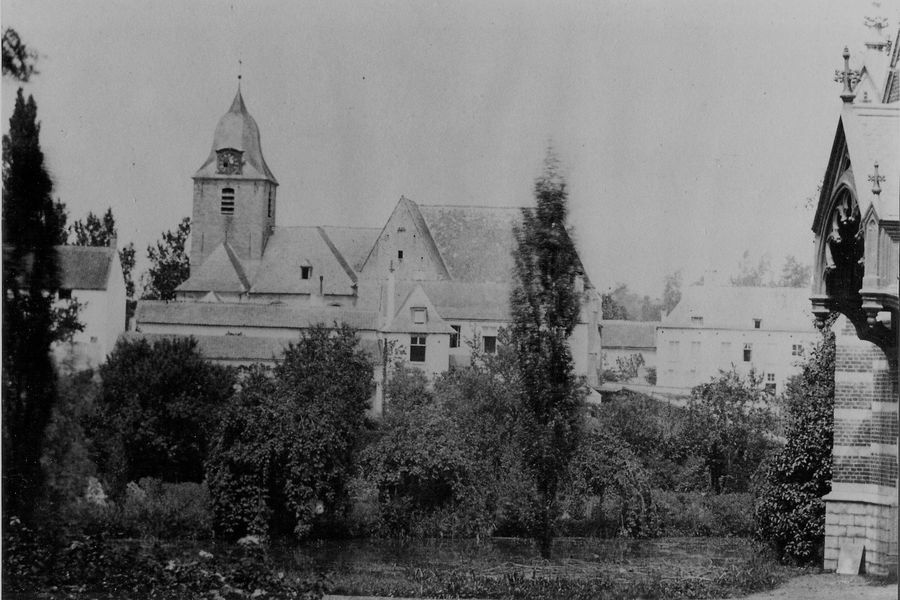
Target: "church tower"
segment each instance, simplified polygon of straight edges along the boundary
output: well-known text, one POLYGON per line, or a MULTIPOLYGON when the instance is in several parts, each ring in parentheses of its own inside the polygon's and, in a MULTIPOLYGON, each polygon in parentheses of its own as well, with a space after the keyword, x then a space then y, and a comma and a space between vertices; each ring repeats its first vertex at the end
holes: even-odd
POLYGON ((194 176, 192 230, 190 261, 192 269, 200 265, 219 245, 226 243, 240 260, 260 260, 275 224, 277 180, 267 166, 262 153, 258 126, 247 110, 239 87, 229 111, 218 121, 210 154, 194 176))

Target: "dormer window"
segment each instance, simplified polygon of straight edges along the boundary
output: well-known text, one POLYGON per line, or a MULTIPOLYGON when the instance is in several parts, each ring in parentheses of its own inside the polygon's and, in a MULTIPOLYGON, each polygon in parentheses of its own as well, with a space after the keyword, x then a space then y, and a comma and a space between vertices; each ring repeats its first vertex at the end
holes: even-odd
POLYGON ((702 326, 703 324, 703 317, 701 316, 692 316, 691 319, 691 324, 697 326, 702 326))
POLYGON ((312 266, 308 265, 303 265, 300 270, 301 270, 301 280, 307 280, 311 279, 312 275, 312 266))
POLYGON ((761 327, 762 319, 753 319, 754 327, 754 329, 760 329, 761 327))
POLYGON ((220 211, 222 215, 233 215, 235 210, 235 193, 233 188, 223 188, 221 195, 221 202, 220 211))
POLYGON ((427 320, 427 308, 412 308, 412 316, 414 324, 425 324, 427 320))

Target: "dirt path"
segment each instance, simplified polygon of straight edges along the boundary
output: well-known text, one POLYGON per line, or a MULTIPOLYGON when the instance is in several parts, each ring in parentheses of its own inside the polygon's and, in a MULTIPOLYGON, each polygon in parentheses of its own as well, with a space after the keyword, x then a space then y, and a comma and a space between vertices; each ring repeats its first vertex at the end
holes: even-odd
POLYGON ((874 585, 872 581, 860 576, 845 576, 833 574, 803 575, 792 579, 776 589, 747 596, 741 600, 898 600, 898 585, 874 585))

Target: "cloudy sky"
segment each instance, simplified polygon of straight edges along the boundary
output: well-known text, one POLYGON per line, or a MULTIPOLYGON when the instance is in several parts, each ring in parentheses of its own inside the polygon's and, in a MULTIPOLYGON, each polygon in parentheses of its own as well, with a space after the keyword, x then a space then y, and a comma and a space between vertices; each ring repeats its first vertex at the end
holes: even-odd
MULTIPOLYGON (((689 282, 711 268, 733 273, 743 250, 770 255, 777 269, 787 253, 807 260, 812 251, 811 210, 804 206, 822 178, 840 110, 840 85, 831 80, 846 43, 855 51, 872 31, 863 27, 864 15, 884 15, 895 32, 899 1, 740 1, 696 0, 577 2, 495 1, 123 1, 2 0, 2 20, 40 53, 39 74, 25 88, 38 102, 43 147, 60 197, 75 218, 113 206, 122 239, 143 248, 191 212, 192 176, 208 154, 215 125, 232 101, 241 71, 243 98, 259 125, 266 160, 280 182, 278 224, 342 224, 381 227, 401 194, 423 204, 529 205, 548 142, 552 142, 568 176, 572 222, 589 275, 604 289, 620 281, 643 293, 660 294, 664 275, 681 268, 689 282)), ((2 94, 3 129, 7 131, 16 85, 4 80, 2 94)))

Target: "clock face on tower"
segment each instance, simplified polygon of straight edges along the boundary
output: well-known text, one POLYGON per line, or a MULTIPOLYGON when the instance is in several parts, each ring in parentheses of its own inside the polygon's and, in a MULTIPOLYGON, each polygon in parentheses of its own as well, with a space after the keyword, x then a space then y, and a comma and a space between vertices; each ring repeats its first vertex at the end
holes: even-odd
POLYGON ((217 172, 221 174, 226 174, 230 175, 241 174, 242 168, 242 159, 241 152, 233 149, 224 149, 217 152, 217 172))

